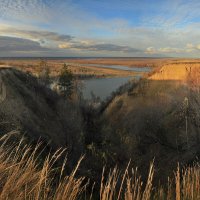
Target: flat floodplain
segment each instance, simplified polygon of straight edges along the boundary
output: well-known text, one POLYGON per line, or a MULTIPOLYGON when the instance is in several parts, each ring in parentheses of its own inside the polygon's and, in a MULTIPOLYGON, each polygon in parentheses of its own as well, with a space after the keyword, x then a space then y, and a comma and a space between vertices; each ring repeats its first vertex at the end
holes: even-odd
MULTIPOLYGON (((133 68, 145 68, 143 67, 155 68, 160 67, 166 64, 176 64, 180 63, 187 64, 196 63, 200 63, 200 59, 166 58, 44 58, 47 62, 49 68, 51 72, 51 76, 57 76, 62 68, 64 63, 66 63, 70 69, 74 74, 78 76, 89 77, 93 77, 97 78, 98 77, 102 78, 107 77, 123 77, 141 75, 143 72, 143 70, 131 70, 133 68), (131 68, 128 71, 127 68, 131 68), (115 66, 114 68, 111 66, 115 66)), ((23 71, 29 72, 35 75, 39 74, 39 65, 42 58, 0 58, 0 66, 3 67, 7 66, 8 67, 13 67, 19 69, 23 71)))

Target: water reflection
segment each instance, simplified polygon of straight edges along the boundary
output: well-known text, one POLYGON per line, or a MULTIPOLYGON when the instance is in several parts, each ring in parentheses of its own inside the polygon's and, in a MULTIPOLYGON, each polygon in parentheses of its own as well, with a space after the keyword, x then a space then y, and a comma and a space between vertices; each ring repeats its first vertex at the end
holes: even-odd
POLYGON ((149 67, 131 67, 119 65, 111 65, 95 64, 82 64, 82 66, 92 66, 102 68, 106 68, 115 69, 127 71, 142 72, 150 72, 151 70, 151 68, 149 67))
MULTIPOLYGON (((92 92, 95 96, 99 96, 102 100, 109 96, 111 93, 117 89, 122 85, 126 83, 130 80, 134 78, 134 77, 118 77, 116 78, 110 78, 92 79, 84 80, 83 82, 84 86, 83 91, 83 97, 87 99, 91 99, 91 94, 92 92)), ((135 77, 137 79, 140 77, 135 77)))

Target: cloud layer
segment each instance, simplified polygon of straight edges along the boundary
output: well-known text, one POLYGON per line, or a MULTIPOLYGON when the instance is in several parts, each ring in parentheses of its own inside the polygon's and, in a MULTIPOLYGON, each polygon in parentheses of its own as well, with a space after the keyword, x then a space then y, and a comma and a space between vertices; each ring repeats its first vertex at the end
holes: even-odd
POLYGON ((20 52, 25 51, 29 52, 30 56, 33 51, 39 55, 46 55, 50 56, 54 55, 87 56, 148 56, 166 56, 199 57, 200 42, 199 40, 200 32, 200 15, 199 11, 200 7, 200 2, 196 0, 191 1, 181 0, 152 1, 150 4, 148 0, 143 0, 139 1, 135 0, 117 0, 103 1, 91 0, 80 1, 64 0, 0 0, 0 34, 1 38, 0 51, 0 56, 10 53, 9 51, 16 55, 20 52))
POLYGON ((44 51, 44 50, 46 51, 47 49, 40 46, 41 45, 37 42, 31 41, 31 40, 16 38, 4 36, 0 36, 0 49, 1 53, 3 51, 7 52, 12 51, 44 51))
POLYGON ((0 53, 1 57, 8 57, 21 56, 25 56, 38 55, 41 53, 47 54, 45 53, 50 52, 53 50, 43 47, 42 48, 38 42, 37 42, 25 39, 9 37, 5 36, 0 36, 0 53))
POLYGON ((141 50, 133 48, 129 46, 118 45, 107 43, 98 43, 94 41, 86 40, 82 40, 78 39, 73 36, 65 34, 59 34, 55 32, 47 31, 24 30, 6 26, 2 26, 0 29, 0 42, 1 42, 0 47, 0 51, 17 51, 17 52, 21 51, 25 51, 30 49, 30 51, 39 51, 43 50, 47 51, 51 48, 54 48, 54 50, 65 49, 89 51, 102 52, 115 52, 130 53, 141 52, 141 50), (2 36, 4 35, 10 35, 10 37, 2 36))
POLYGON ((107 51, 118 52, 129 53, 142 52, 138 49, 137 49, 127 46, 123 46, 112 44, 95 44, 89 45, 91 44, 85 44, 82 42, 79 44, 70 44, 66 43, 59 45, 59 48, 64 49, 70 49, 68 48, 79 50, 96 51, 107 51))
POLYGON ((70 35, 65 34, 61 34, 54 32, 50 31, 46 31, 40 30, 41 31, 31 30, 27 30, 19 29, 7 26, 6 27, 5 25, 0 27, 0 34, 3 35, 11 35, 15 36, 22 37, 34 40, 43 40, 59 42, 67 42, 73 39, 74 37, 70 35))

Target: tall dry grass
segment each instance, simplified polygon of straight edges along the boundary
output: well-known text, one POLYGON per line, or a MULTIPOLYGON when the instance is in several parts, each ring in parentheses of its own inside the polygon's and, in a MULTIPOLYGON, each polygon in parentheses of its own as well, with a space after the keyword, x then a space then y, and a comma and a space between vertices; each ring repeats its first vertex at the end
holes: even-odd
POLYGON ((134 170, 133 168, 131 171, 131 175, 129 175, 129 171, 127 166, 127 168, 120 178, 120 171, 115 166, 114 170, 109 173, 107 180, 105 180, 104 173, 104 171, 103 171, 101 183, 100 194, 100 200, 118 200, 122 199, 129 200, 150 200, 152 197, 153 191, 153 187, 152 183, 153 179, 154 171, 153 163, 151 163, 147 180, 145 184, 142 181, 140 176, 139 176, 137 168, 134 170))
POLYGON ((137 169, 129 169, 129 164, 123 173, 116 167, 107 174, 104 167, 99 192, 93 195, 94 183, 91 191, 89 191, 88 183, 84 177, 78 178, 76 177, 76 173, 83 158, 83 156, 79 161, 73 171, 68 176, 64 173, 67 162, 66 158, 61 166, 61 167, 54 168, 55 163, 63 154, 65 149, 59 149, 53 154, 48 154, 42 162, 41 160, 41 156, 39 152, 41 144, 36 145, 33 149, 32 145, 28 145, 22 140, 18 143, 10 143, 8 137, 0 138, 0 200, 25 200, 29 199, 40 200, 65 200, 88 199, 97 199, 96 196, 101 200, 174 200, 196 200, 200 199, 200 167, 198 163, 195 164, 191 167, 180 169, 179 164, 177 169, 174 173, 174 177, 168 179, 167 183, 158 187, 153 185, 153 181, 155 169, 153 163, 150 164, 149 174, 145 182, 142 181, 137 169))
POLYGON ((142 182, 141 178, 138 174, 137 169, 133 170, 130 177, 128 173, 128 170, 126 170, 122 179, 119 178, 120 174, 119 169, 118 171, 116 167, 109 175, 108 180, 101 184, 100 196, 100 200, 117 200, 121 199, 128 200, 200 200, 200 166, 197 162, 194 166, 181 169, 178 164, 177 170, 174 173, 174 177, 168 178, 167 183, 158 187, 153 186, 154 167, 152 162, 150 166, 149 173, 146 183, 142 182), (121 183, 120 190, 116 186, 121 183), (123 190, 121 190, 123 183, 124 185, 123 190))
POLYGON ((41 156, 38 151, 39 151, 41 144, 39 144, 34 148, 29 145, 24 145, 23 139, 17 145, 16 143, 12 144, 8 142, 8 139, 2 138, 0 148, 0 200, 20 200, 24 199, 45 200, 62 200, 66 199, 73 200, 77 199, 82 193, 85 188, 86 184, 83 184, 84 177, 80 178, 74 178, 77 171, 81 161, 84 158, 81 158, 74 170, 73 170, 69 176, 63 176, 63 172, 66 165, 66 160, 64 161, 62 166, 58 169, 52 167, 55 163, 61 156, 65 150, 61 149, 57 150, 54 154, 48 154, 40 167, 40 160, 41 156), (58 179, 58 181, 54 180, 58 179))

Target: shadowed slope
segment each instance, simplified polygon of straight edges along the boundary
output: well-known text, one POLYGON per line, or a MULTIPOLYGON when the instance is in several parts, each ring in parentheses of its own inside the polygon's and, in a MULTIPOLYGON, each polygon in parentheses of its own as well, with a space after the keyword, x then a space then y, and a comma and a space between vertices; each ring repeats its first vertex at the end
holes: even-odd
POLYGON ((67 146, 70 151, 73 147, 73 143, 77 140, 76 136, 80 133, 81 125, 81 120, 79 111, 75 105, 70 102, 66 101, 62 99, 55 93, 49 89, 40 84, 36 78, 28 74, 19 71, 14 69, 1 69, 0 74, 3 86, 6 90, 6 95, 5 99, 1 102, 0 106, 1 126, 1 134, 5 133, 11 130, 20 130, 21 133, 26 135, 30 140, 36 141, 40 138, 48 143, 53 147, 67 146), (73 122, 76 121, 76 124, 73 122))

